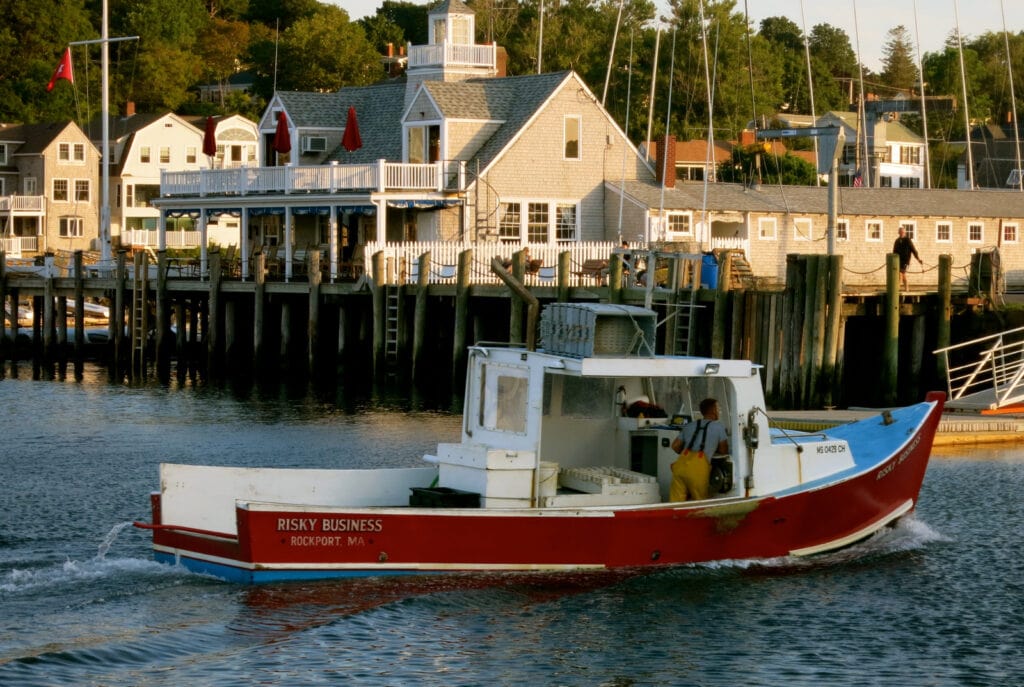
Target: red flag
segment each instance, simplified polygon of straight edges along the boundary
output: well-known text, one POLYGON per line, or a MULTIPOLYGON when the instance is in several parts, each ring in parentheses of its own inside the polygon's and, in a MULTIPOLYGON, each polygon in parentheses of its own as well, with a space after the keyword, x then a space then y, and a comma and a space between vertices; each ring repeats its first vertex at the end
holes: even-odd
POLYGON ((863 180, 862 176, 859 171, 854 177, 853 182, 853 186, 858 188, 863 186, 863 180))
POLYGON ((286 154, 290 152, 291 148, 291 141, 287 123, 287 119, 284 112, 279 112, 278 115, 277 125, 273 142, 273 150, 281 154, 286 154))
POLYGON ((215 156, 217 151, 215 130, 216 132, 216 124, 212 116, 208 116, 206 123, 203 142, 203 153, 208 156, 215 156))
POLYGON ((47 92, 52 91, 55 86, 57 80, 61 79, 65 79, 73 84, 74 80, 70 47, 67 47, 47 86, 47 92))
POLYGON ((348 152, 352 152, 362 147, 361 137, 359 131, 355 108, 351 105, 348 111, 347 120, 342 140, 342 145, 348 152))

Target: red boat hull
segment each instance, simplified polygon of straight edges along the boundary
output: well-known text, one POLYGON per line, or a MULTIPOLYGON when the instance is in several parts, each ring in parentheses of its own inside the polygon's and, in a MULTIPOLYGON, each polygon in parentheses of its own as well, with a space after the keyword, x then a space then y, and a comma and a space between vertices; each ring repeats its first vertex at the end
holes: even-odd
POLYGON ((153 539, 158 559, 178 561, 193 569, 241 581, 483 570, 553 570, 658 566, 716 560, 766 558, 827 551, 851 544, 899 518, 913 508, 925 473, 942 406, 941 401, 899 451, 865 471, 819 486, 753 499, 721 499, 691 504, 669 504, 591 509, 532 509, 510 510, 394 508, 310 508, 242 504, 236 509, 238 536, 186 530, 161 523, 159 495, 153 495, 153 539))

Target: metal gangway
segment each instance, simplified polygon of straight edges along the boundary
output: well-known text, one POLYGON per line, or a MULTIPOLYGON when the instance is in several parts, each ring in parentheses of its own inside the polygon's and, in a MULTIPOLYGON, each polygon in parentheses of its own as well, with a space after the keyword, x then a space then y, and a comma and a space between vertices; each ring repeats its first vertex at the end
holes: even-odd
POLYGON ((1012 404, 1024 402, 1024 326, 936 350, 934 354, 942 356, 947 375, 948 408, 968 410, 995 410, 1012 404))

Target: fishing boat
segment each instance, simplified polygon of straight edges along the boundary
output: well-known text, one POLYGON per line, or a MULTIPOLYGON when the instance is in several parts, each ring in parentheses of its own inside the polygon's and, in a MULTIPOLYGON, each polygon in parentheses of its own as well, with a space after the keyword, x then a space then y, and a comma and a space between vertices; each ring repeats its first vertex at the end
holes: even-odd
POLYGON ((708 561, 814 555, 849 546, 906 516, 916 505, 944 401, 943 393, 930 393, 924 401, 820 432, 791 432, 772 427, 763 394, 760 367, 748 361, 655 354, 656 312, 638 306, 559 303, 547 306, 540 317, 540 346, 474 344, 469 348, 461 442, 440 444, 419 466, 383 469, 283 469, 161 464, 159 492, 151 493, 152 522, 135 524, 151 531, 156 560, 240 582, 425 573, 651 568, 708 561), (705 397, 717 399, 730 451, 712 495, 699 501, 671 501, 675 439, 705 397))

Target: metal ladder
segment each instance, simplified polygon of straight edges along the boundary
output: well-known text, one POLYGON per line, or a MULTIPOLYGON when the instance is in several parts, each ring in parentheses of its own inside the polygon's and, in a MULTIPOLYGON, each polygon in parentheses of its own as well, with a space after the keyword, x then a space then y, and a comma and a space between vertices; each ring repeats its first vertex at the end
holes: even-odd
POLYGON ((147 293, 148 289, 148 257, 145 252, 135 253, 134 260, 132 297, 131 334, 131 378, 142 379, 145 375, 145 356, 149 325, 147 293))
POLYGON ((671 350, 667 352, 674 355, 692 355, 694 343, 692 334, 696 316, 697 295, 700 284, 700 270, 702 255, 676 253, 662 256, 669 257, 675 263, 671 268, 676 273, 675 303, 671 306, 672 312, 670 316, 671 336, 671 350))
POLYGON ((386 319, 385 336, 385 362, 390 369, 395 369, 398 364, 399 311, 399 305, 401 290, 401 285, 386 285, 385 290, 385 315, 386 319))

